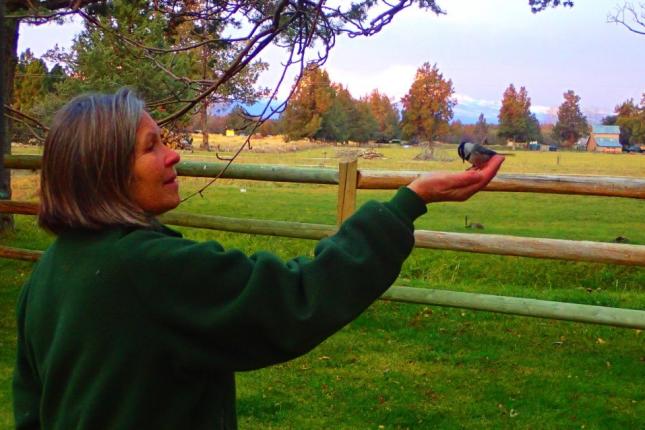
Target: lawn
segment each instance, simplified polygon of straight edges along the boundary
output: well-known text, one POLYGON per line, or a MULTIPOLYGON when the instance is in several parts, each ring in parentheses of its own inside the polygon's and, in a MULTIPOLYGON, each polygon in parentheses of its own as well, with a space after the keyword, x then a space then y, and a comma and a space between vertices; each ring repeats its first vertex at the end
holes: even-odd
MULTIPOLYGON (((643 428, 645 409, 645 333, 634 330, 429 306, 377 302, 355 321, 307 355, 285 364, 238 375, 238 413, 242 429, 416 429, 420 428, 625 429, 643 428)), ((406 262, 397 285, 457 290, 640 309, 645 309, 645 268, 485 255, 418 249, 406 262)), ((632 199, 536 194, 481 193, 466 203, 434 204, 417 223, 417 228, 465 233, 464 217, 485 225, 484 233, 610 242, 618 236, 628 237, 632 244, 645 244, 645 202, 632 199)), ((333 224, 335 220, 336 187, 223 180, 183 204, 180 210, 206 214, 333 224)), ((645 156, 578 153, 533 153, 517 151, 508 156, 502 172, 520 172, 645 177, 645 156)), ((12 428, 10 383, 15 347, 14 307, 17 294, 32 266, 28 263, 0 259, 0 429, 12 428)), ((313 252, 311 241, 180 228, 185 235, 196 240, 216 239, 229 248, 239 248, 246 252, 268 249, 286 258, 313 252)), ((439 161, 415 161, 419 149, 389 146, 374 148, 384 158, 359 161, 359 168, 398 170, 455 170, 464 168, 451 145, 439 148, 439 161)), ((319 147, 283 153, 259 141, 254 144, 255 151, 242 153, 239 162, 335 167, 339 157, 356 148, 319 147)), ((43 250, 52 239, 37 229, 32 217, 16 216, 16 232, 0 240, 1 244, 43 250)), ((38 180, 30 173, 14 172, 14 199, 34 199, 38 180)), ((181 178, 182 194, 186 195, 205 183, 206 179, 181 178)), ((373 198, 386 200, 392 191, 359 191, 359 202, 373 198)), ((215 153, 182 153, 184 159, 215 160, 215 153)), ((221 155, 228 155, 240 138, 227 138, 230 146, 220 145, 221 155)), ((38 152, 31 148, 14 148, 14 153, 38 152)))

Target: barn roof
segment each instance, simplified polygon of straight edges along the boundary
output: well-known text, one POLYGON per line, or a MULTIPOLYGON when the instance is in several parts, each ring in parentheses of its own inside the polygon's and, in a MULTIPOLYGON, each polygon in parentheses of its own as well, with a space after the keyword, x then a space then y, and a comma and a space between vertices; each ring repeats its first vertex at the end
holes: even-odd
POLYGON ((617 148, 623 147, 619 144, 619 140, 620 139, 616 138, 596 137, 595 139, 598 146, 602 147, 617 148))
POLYGON ((620 127, 616 125, 593 125, 592 127, 594 135, 595 134, 620 134, 620 127))

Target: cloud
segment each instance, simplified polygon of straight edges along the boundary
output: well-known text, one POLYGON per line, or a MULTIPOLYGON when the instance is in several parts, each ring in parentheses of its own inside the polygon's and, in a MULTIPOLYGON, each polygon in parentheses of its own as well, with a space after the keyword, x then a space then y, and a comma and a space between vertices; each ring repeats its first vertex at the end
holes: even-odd
POLYGON ((373 89, 377 89, 382 93, 394 98, 396 102, 401 99, 408 91, 413 81, 418 66, 401 64, 397 65, 390 65, 380 70, 374 71, 370 74, 366 74, 359 71, 331 66, 327 68, 331 81, 342 84, 347 87, 352 95, 357 98, 369 94, 373 89))
POLYGON ((499 109, 501 105, 501 102, 494 100, 478 99, 465 94, 455 93, 455 97, 460 105, 461 104, 472 106, 480 106, 484 108, 493 109, 499 109))
POLYGON ((547 115, 557 115, 557 108, 548 106, 538 105, 531 105, 531 109, 530 107, 531 112, 538 114, 547 115))

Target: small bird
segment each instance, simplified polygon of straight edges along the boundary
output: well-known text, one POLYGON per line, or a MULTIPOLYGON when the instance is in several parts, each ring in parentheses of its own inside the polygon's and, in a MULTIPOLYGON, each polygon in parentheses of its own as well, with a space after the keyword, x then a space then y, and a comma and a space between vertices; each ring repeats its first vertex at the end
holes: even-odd
POLYGON ((487 148, 482 145, 466 141, 462 141, 458 148, 458 155, 463 161, 467 161, 472 164, 474 168, 479 168, 486 164, 490 158, 497 154, 496 152, 487 148))

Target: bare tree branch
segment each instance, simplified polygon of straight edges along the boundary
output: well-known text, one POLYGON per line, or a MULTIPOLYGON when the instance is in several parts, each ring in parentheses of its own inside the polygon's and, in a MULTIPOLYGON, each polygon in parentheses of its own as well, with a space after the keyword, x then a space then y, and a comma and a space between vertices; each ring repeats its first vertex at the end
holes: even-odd
MULTIPOLYGON (((50 129, 44 125, 39 121, 35 118, 31 116, 13 108, 6 104, 4 105, 5 115, 12 115, 12 117, 18 117, 31 122, 34 125, 46 132, 50 129)), ((25 121, 20 121, 23 122, 25 121)))
MULTIPOLYGON (((289 94, 283 102, 276 108, 271 108, 272 101, 276 99, 279 90, 285 78, 290 65, 294 64, 292 61, 294 56, 295 44, 290 51, 288 61, 284 64, 281 76, 263 110, 257 118, 253 127, 245 140, 233 156, 227 159, 228 163, 224 167, 221 172, 204 186, 195 192, 182 199, 181 204, 196 195, 203 196, 203 192, 214 183, 217 179, 221 178, 230 166, 243 151, 245 147, 251 148, 251 139, 257 129, 277 112, 281 112, 286 106, 287 102, 291 97, 303 75, 304 63, 304 57, 300 56, 300 69, 295 82, 291 89, 289 94), (266 115, 268 109, 270 114, 266 115)), ((217 153, 216 155, 218 159, 223 159, 217 153)))
POLYGON ((621 6, 617 6, 615 12, 607 16, 607 22, 610 23, 620 24, 632 32, 638 34, 645 35, 645 3, 639 3, 640 12, 638 11, 635 5, 630 2, 626 2, 621 6))

